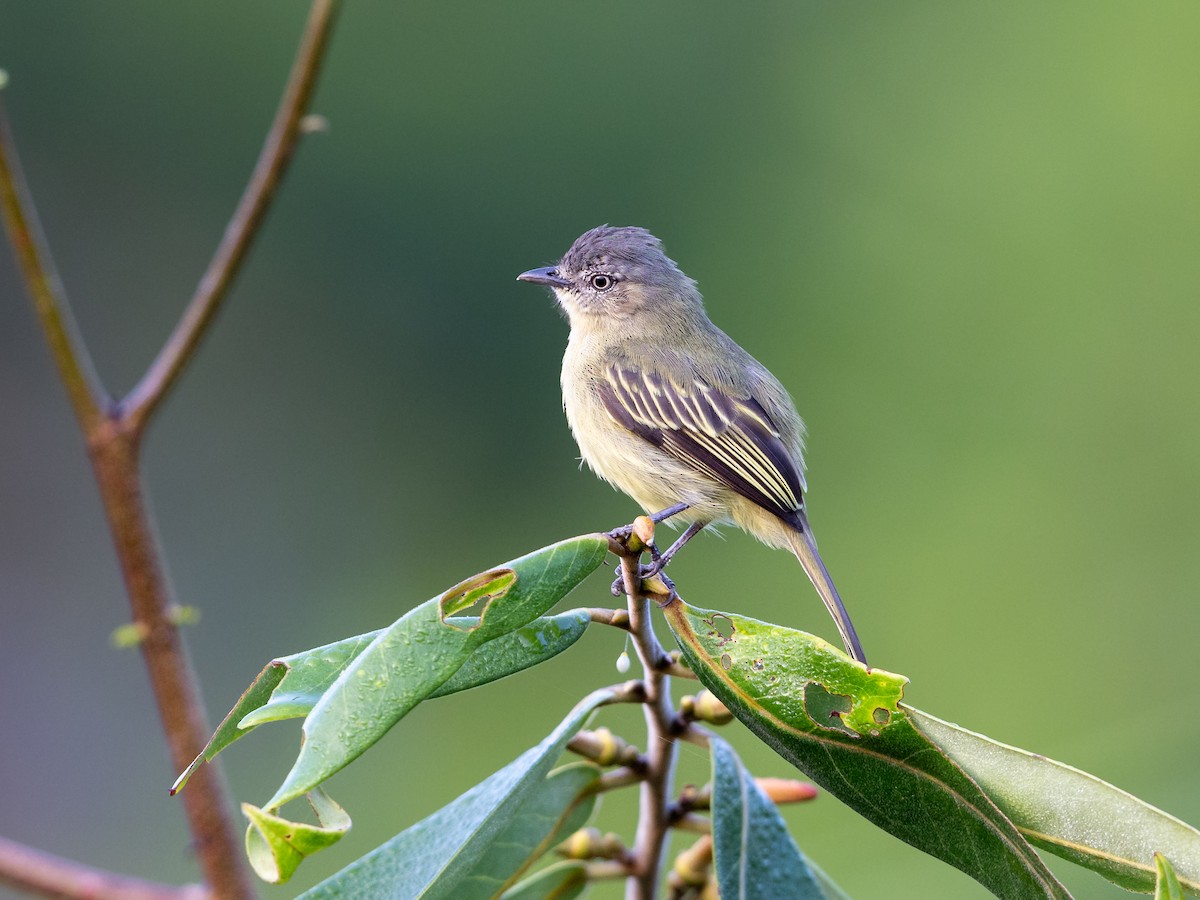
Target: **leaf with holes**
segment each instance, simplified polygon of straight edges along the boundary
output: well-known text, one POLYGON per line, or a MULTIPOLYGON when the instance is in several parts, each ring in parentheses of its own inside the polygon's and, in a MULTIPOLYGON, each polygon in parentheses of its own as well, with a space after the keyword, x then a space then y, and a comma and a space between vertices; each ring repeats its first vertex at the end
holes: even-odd
POLYGON ((791 837, 775 804, 758 786, 727 742, 713 735, 710 739, 712 764, 712 829, 717 880, 722 900, 773 900, 784 896, 798 900, 827 900, 840 894, 828 894, 791 837))
POLYGON ((440 900, 461 897, 464 887, 492 852, 504 852, 496 845, 505 839, 532 797, 544 787, 547 773, 573 736, 597 707, 611 701, 615 696, 610 690, 599 690, 582 700, 545 740, 437 812, 398 835, 301 896, 307 900, 322 900, 347 897, 421 898, 425 900, 440 900))
MULTIPOLYGON (((391 651, 408 652, 403 636, 435 635, 429 647, 440 655, 423 685, 438 684, 423 695, 417 690, 415 700, 443 696, 500 679, 554 657, 577 641, 591 620, 582 609, 528 621, 528 609, 547 609, 601 563, 608 546, 603 536, 586 536, 547 547, 492 572, 510 569, 526 579, 521 588, 488 608, 494 614, 501 608, 517 610, 514 620, 492 614, 487 629, 479 629, 480 617, 451 617, 453 612, 481 599, 480 587, 502 589, 505 584, 476 577, 410 611, 392 626, 274 660, 266 666, 215 731, 206 747, 179 777, 170 792, 177 793, 199 766, 261 724, 308 716, 346 670, 370 648, 378 655, 391 651), (475 652, 485 642, 486 650, 475 652)), ((423 661, 426 655, 414 654, 414 660, 423 661)))
POLYGON ((1002 898, 1070 897, 1014 826, 968 776, 914 727, 900 701, 906 678, 861 665, 812 635, 738 616, 694 608, 678 600, 664 609, 687 662, 703 684, 762 740, 853 809, 892 834, 966 872, 1002 898))
POLYGON ((319 825, 288 820, 247 803, 242 804, 242 811, 249 821, 246 837, 246 851, 252 866, 260 877, 269 882, 278 884, 288 880, 302 861, 308 856, 335 843, 342 838, 351 826, 350 817, 328 795, 318 788, 311 792, 308 796, 319 825))
MULTIPOLYGON (((269 663, 222 722, 204 750, 179 778, 172 790, 172 794, 182 788, 194 770, 261 724, 306 716, 348 665, 383 632, 379 630, 275 660, 269 663)), ((571 610, 557 615, 541 617, 513 631, 494 639, 472 653, 453 676, 430 694, 430 698, 441 697, 498 680, 548 660, 574 644, 592 621, 586 610, 571 610)))
POLYGON ((477 575, 415 609, 382 632, 345 667, 307 715, 303 728, 303 741, 296 762, 266 807, 273 810, 310 790, 361 754, 420 702, 444 685, 479 647, 538 618, 601 564, 609 546, 603 535, 591 535, 565 541, 537 551, 501 567, 477 575), (463 617, 466 612, 478 613, 477 617, 463 617))

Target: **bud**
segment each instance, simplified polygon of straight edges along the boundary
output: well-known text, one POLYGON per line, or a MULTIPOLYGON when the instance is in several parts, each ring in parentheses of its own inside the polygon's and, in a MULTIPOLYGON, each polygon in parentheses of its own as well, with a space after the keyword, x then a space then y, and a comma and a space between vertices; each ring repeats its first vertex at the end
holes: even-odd
POLYGON ((673 866, 673 873, 681 884, 692 887, 699 887, 706 883, 713 856, 713 845, 711 836, 704 835, 693 846, 685 850, 678 855, 673 866))
POLYGON ((641 542, 645 546, 649 546, 653 544, 655 531, 655 522, 647 516, 643 515, 637 517, 633 523, 633 533, 641 542))
POLYGON ((707 722, 714 725, 723 725, 732 721, 733 715, 722 702, 706 689, 702 689, 694 696, 686 696, 680 700, 680 713, 686 718, 707 722))
POLYGON ((817 788, 812 784, 792 779, 762 777, 754 779, 757 785, 775 804, 800 802, 814 799, 817 795, 817 788))

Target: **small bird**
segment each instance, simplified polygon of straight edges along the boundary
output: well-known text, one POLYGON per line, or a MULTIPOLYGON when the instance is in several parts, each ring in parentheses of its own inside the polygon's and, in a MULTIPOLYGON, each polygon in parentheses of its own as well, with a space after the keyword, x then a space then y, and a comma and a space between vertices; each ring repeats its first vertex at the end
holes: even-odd
POLYGON ((803 423, 782 384, 761 364, 709 320, 696 284, 664 252, 660 241, 644 228, 604 226, 585 231, 556 265, 523 272, 517 280, 550 286, 569 320, 570 334, 561 372, 564 411, 584 459, 598 475, 634 499, 648 513, 666 513, 690 523, 680 538, 657 558, 649 571, 658 572, 680 548, 709 524, 733 523, 771 547, 792 549, 832 616, 849 654, 866 663, 859 638, 817 550, 804 507, 803 423))

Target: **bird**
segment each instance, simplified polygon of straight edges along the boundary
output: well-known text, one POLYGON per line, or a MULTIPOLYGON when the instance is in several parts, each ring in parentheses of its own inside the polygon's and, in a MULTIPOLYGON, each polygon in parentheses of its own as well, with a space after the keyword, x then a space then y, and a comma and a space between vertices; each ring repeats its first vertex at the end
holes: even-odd
POLYGON ((549 287, 568 320, 570 332, 561 372, 563 407, 583 459, 594 472, 660 520, 672 515, 689 525, 676 542, 657 557, 648 571, 659 572, 684 544, 709 525, 734 524, 772 548, 792 550, 832 616, 849 655, 865 664, 866 658, 853 623, 818 552, 805 505, 804 425, 787 391, 773 374, 710 320, 697 286, 666 253, 659 239, 642 227, 602 225, 582 233, 556 265, 521 272, 517 280, 549 287))

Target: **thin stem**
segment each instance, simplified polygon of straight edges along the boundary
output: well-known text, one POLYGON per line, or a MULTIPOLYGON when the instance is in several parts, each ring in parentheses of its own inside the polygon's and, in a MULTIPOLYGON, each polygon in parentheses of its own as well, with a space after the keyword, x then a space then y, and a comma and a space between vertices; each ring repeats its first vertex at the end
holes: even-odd
POLYGON ((317 76, 332 29, 337 0, 314 0, 301 44, 284 94, 252 175, 215 253, 179 323, 141 380, 121 404, 123 415, 135 433, 140 433, 181 374, 215 316, 243 262, 303 132, 302 121, 315 87, 317 76))
POLYGON ((629 617, 626 609, 615 609, 604 607, 597 607, 584 610, 589 614, 591 621, 611 626, 625 630, 629 630, 629 617))
POLYGON ((634 850, 635 867, 626 884, 626 900, 651 900, 655 897, 662 863, 667 844, 669 798, 675 761, 676 718, 671 702, 669 678, 665 673, 674 662, 660 644, 652 626, 649 597, 643 592, 639 569, 640 554, 626 550, 621 556, 623 582, 628 601, 631 638, 643 669, 646 698, 643 710, 647 727, 646 770, 640 789, 640 809, 634 850))
POLYGON ((686 831, 703 835, 710 835, 712 831, 712 821, 706 817, 698 815, 694 813, 687 813, 682 815, 672 822, 672 827, 677 830, 686 831))
POLYGON ((10 128, 2 94, 0 94, 0 204, 10 240, 32 299, 33 304, 76 416, 85 432, 95 426, 110 402, 100 385, 86 348, 80 337, 38 222, 10 128))
POLYGON ((598 780, 594 789, 594 793, 603 793, 625 787, 643 781, 643 770, 639 767, 628 766, 603 773, 598 780))
POLYGON ((586 864, 585 873, 588 881, 598 881, 615 879, 627 877, 629 873, 628 866, 620 861, 601 861, 586 864))
POLYGON ((179 887, 132 878, 81 864, 0 837, 0 882, 27 893, 67 900, 209 900, 211 894, 203 887, 195 884, 179 887))

